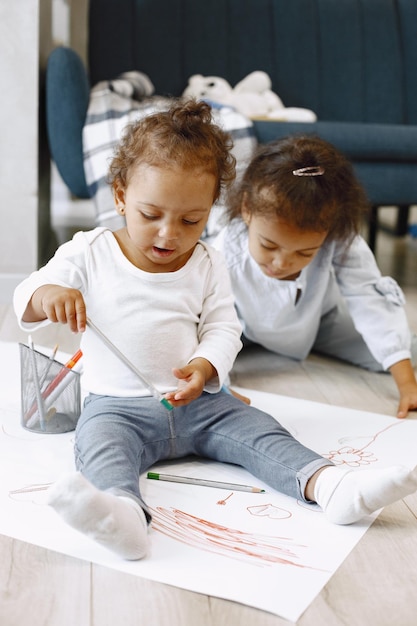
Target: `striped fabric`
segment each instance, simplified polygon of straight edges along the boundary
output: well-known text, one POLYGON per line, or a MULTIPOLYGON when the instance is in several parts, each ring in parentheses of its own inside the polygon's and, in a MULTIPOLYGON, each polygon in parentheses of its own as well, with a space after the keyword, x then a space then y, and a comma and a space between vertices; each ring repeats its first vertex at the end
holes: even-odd
MULTIPOLYGON (((98 82, 91 90, 89 105, 83 132, 83 147, 84 169, 89 193, 95 204, 97 225, 106 226, 114 230, 123 226, 123 219, 115 211, 111 189, 107 181, 108 168, 115 148, 127 125, 145 116, 168 108, 171 102, 169 97, 153 95, 154 89, 150 79, 143 73, 134 71, 125 73, 115 80, 98 82)), ((213 120, 232 135, 234 144, 233 153, 237 160, 237 174, 243 171, 257 143, 252 122, 233 109, 210 102, 213 112, 213 120)), ((207 236, 215 235, 220 228, 220 217, 222 209, 221 203, 214 208, 206 232, 207 236)))

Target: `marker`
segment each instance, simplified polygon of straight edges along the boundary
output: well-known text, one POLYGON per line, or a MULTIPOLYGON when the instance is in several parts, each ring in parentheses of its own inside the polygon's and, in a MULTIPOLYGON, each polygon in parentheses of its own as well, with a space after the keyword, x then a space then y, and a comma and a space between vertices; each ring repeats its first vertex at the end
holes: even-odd
POLYGON ((150 479, 196 485, 232 490, 242 491, 256 493, 265 493, 265 490, 257 487, 244 485, 211 480, 180 476, 148 472, 146 477, 150 479))
MULTIPOLYGON (((58 344, 56 344, 52 352, 48 358, 48 361, 46 366, 42 372, 42 374, 39 379, 39 387, 40 391, 41 391, 48 374, 53 363, 58 349, 58 344)), ((37 403, 41 407, 41 412, 42 410, 42 398, 37 397, 37 391, 35 385, 35 397, 33 400, 32 404, 37 402, 39 399, 41 400, 41 404, 37 403)), ((31 349, 33 352, 34 348, 33 341, 30 335, 28 342, 31 349)), ((36 414, 34 419, 32 416, 31 424, 28 423, 27 426, 30 427, 35 424, 37 420, 36 414)), ((32 361, 32 369, 33 367, 33 357, 31 357, 32 361)), ((45 414, 45 407, 43 407, 44 412, 45 414)), ((44 419, 48 416, 44 415, 44 419)), ((36 367, 36 361, 35 364, 36 367)))
POLYGON ((161 404, 168 410, 172 410, 173 406, 151 382, 147 380, 144 376, 133 364, 107 337, 104 333, 95 326, 91 320, 87 318, 87 326, 99 337, 100 337, 110 350, 137 376, 142 383, 161 404))
POLYGON ((58 344, 55 344, 54 348, 53 348, 52 352, 48 358, 48 362, 43 372, 42 373, 40 381, 40 387, 42 388, 43 385, 46 379, 52 365, 55 359, 56 354, 58 350, 58 344))
POLYGON ((55 377, 49 384, 46 388, 42 395, 45 399, 54 391, 69 372, 75 365, 82 356, 83 352, 79 349, 62 367, 61 369, 55 377))
MULTIPOLYGON (((39 414, 41 429, 45 431, 45 411, 44 400, 42 396, 39 377, 37 369, 36 360, 33 341, 31 336, 29 334, 29 343, 32 371, 35 389, 36 401, 34 404, 34 413, 36 409, 39 414)), ((36 414, 36 420, 38 417, 36 414)))
MULTIPOLYGON (((75 365, 82 356, 82 351, 78 350, 67 362, 59 371, 57 375, 53 379, 46 388, 41 394, 41 399, 44 400, 48 399, 49 397, 60 384, 69 372, 75 365)), ((28 427, 33 427, 36 421, 30 419, 37 409, 36 402, 25 415, 26 425, 28 427)))

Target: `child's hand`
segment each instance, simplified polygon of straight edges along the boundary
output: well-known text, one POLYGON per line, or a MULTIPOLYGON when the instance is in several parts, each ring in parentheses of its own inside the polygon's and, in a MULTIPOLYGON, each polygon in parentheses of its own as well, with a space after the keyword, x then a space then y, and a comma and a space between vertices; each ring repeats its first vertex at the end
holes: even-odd
POLYGON ((196 358, 184 367, 173 369, 173 374, 179 381, 178 390, 165 394, 165 398, 175 407, 183 406, 188 404, 199 397, 203 391, 206 382, 217 374, 212 365, 206 359, 200 358, 196 358))
POLYGON ((399 389, 400 393, 400 400, 397 413, 397 418, 403 418, 407 417, 409 410, 417 409, 417 383, 409 383, 409 384, 399 389))
POLYGON ((34 302, 38 301, 44 313, 49 320, 53 322, 59 322, 63 324, 67 324, 72 332, 84 332, 86 325, 86 306, 82 295, 79 290, 64 287, 56 285, 47 285, 38 289, 35 293, 33 297, 34 302))
POLYGON ((417 409, 417 383, 413 367, 411 362, 408 358, 391 365, 390 371, 394 378, 398 388, 400 397, 400 400, 397 413, 397 418, 406 418, 410 409, 417 409))
POLYGON ((204 389, 205 381, 205 377, 202 371, 191 364, 188 365, 180 369, 173 369, 173 373, 179 380, 178 388, 176 391, 167 393, 164 397, 171 402, 174 407, 184 406, 199 397, 204 389))

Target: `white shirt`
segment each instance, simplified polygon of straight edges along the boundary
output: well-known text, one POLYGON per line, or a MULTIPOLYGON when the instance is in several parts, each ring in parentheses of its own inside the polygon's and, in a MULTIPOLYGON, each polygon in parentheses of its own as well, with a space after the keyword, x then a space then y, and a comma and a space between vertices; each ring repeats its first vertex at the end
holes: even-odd
POLYGON ((227 225, 213 242, 213 246, 222 251, 225 257, 236 300, 236 306, 245 337, 279 354, 303 360, 312 349, 320 324, 321 317, 333 308, 341 297, 345 300, 354 324, 375 358, 386 369, 398 361, 411 358, 410 347, 411 337, 404 309, 404 296, 399 286, 391 277, 382 277, 372 253, 362 237, 357 236, 348 248, 342 244, 335 242, 323 246, 310 264, 303 269, 299 277, 294 281, 279 280, 265 275, 251 256, 248 249, 247 227, 239 220, 227 225))
MULTIPOLYGON (((140 372, 162 392, 176 389, 179 383, 172 373, 172 367, 182 367, 195 357, 202 357, 208 360, 218 372, 218 379, 213 379, 206 387, 206 391, 215 392, 220 389, 241 347, 240 337, 241 329, 236 313, 229 280, 222 255, 202 242, 198 243, 189 261, 179 271, 163 273, 148 273, 137 268, 123 254, 112 232, 104 228, 97 228, 91 231, 77 233, 71 241, 62 245, 51 260, 41 269, 33 273, 15 289, 14 306, 21 327, 26 330, 32 330, 48 322, 30 324, 22 322, 22 317, 33 292, 44 284, 55 284, 79 289, 84 297, 88 317, 137 368, 140 372)), ((83 352, 83 387, 91 393, 115 396, 145 396, 150 395, 124 363, 87 327, 81 338, 81 348, 83 352)))

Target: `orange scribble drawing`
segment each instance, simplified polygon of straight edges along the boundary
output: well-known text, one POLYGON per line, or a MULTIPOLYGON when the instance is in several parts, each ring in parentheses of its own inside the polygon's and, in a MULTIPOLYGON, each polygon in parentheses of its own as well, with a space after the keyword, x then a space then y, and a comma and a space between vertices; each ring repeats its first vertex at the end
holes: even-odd
POLYGON ((33 484, 22 487, 15 490, 9 491, 9 495, 21 494, 26 493, 31 493, 33 492, 46 490, 53 484, 51 483, 41 483, 39 484, 33 484))
POLYGON ((218 505, 226 505, 227 500, 233 495, 233 492, 231 492, 226 498, 222 499, 217 502, 218 505))
POLYGON ((276 506, 270 503, 261 505, 247 507, 248 512, 252 515, 262 517, 262 516, 267 517, 273 519, 287 519, 292 517, 292 513, 289 511, 276 506))
POLYGON ((290 565, 299 568, 313 569, 319 571, 324 571, 299 562, 300 556, 297 551, 307 550, 307 546, 294 543, 293 539, 286 537, 268 536, 227 527, 220 524, 203 519, 177 509, 167 509, 163 507, 152 508, 152 529, 186 545, 226 557, 248 562, 258 566, 270 566, 275 564, 290 565))
POLYGON ((346 465, 350 467, 357 467, 371 464, 378 460, 372 452, 365 452, 362 450, 353 448, 348 445, 337 450, 333 450, 324 456, 330 460, 336 465, 346 465))
POLYGON ((338 440, 339 443, 344 443, 352 440, 364 440, 367 442, 359 448, 345 445, 338 449, 334 450, 322 455, 324 457, 330 460, 336 465, 346 465, 350 467, 357 467, 371 464, 379 460, 371 451, 365 451, 368 447, 372 445, 380 435, 395 426, 398 426, 401 422, 397 423, 391 424, 374 435, 368 436, 344 437, 338 440))
POLYGON ((7 493, 10 499, 22 502, 28 502, 32 504, 45 504, 45 496, 39 497, 39 492, 46 492, 52 483, 40 483, 38 484, 30 484, 14 490, 11 490, 7 493))

